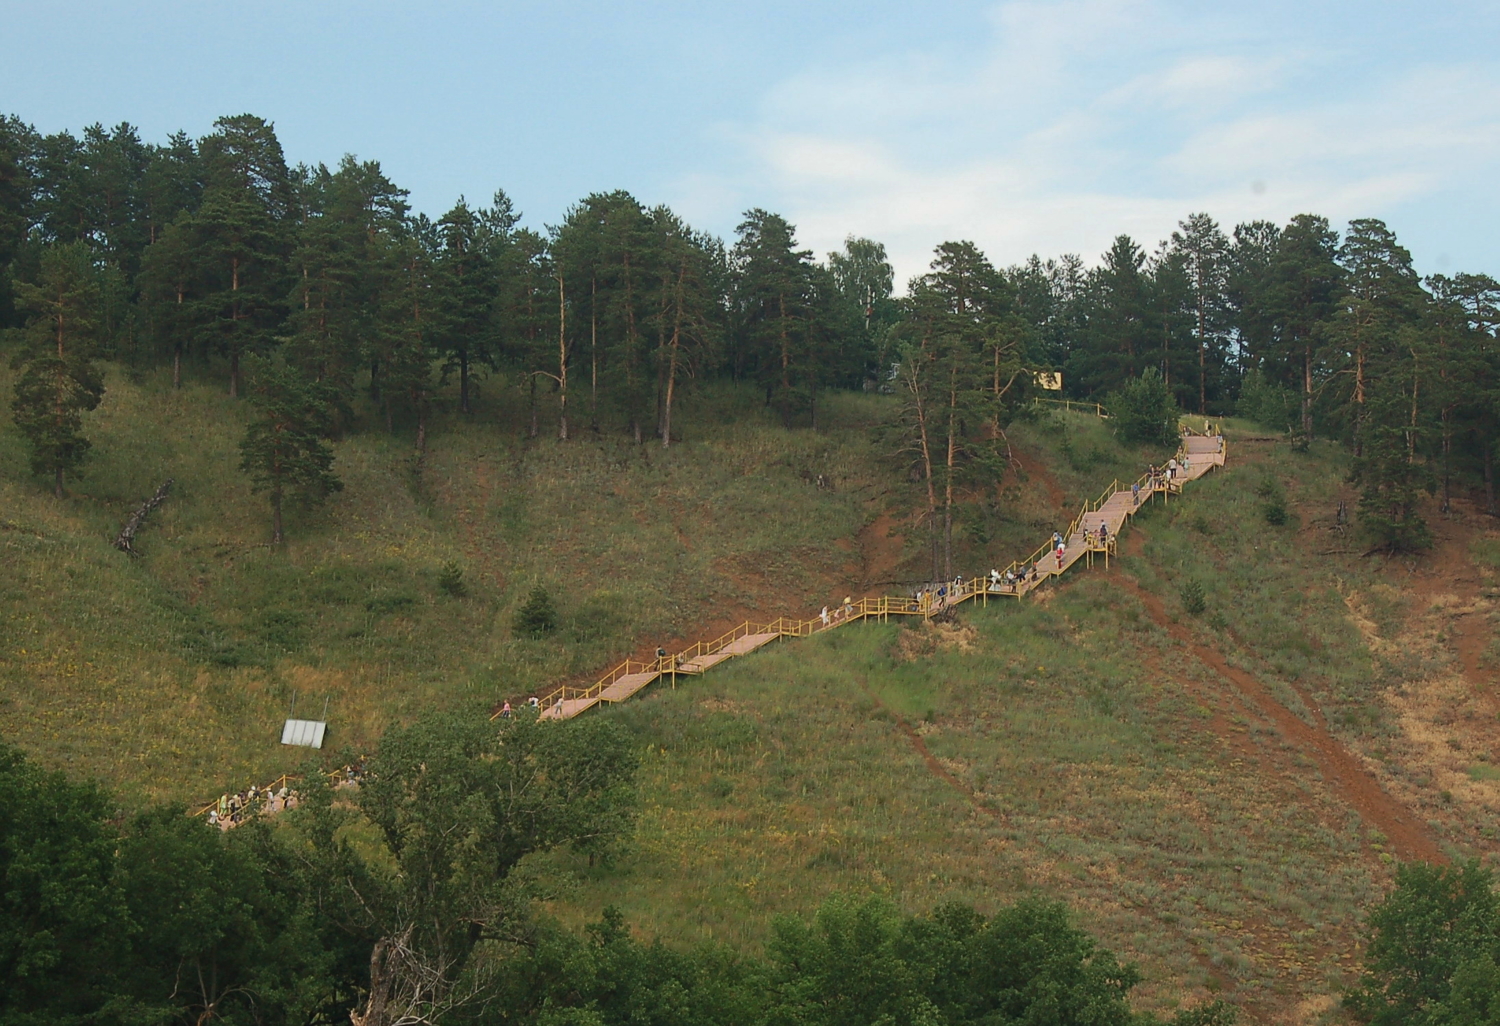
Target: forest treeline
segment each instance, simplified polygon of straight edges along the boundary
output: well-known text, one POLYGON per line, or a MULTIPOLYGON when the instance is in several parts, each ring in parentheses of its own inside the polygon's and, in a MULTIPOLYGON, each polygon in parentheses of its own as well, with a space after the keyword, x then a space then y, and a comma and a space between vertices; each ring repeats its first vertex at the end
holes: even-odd
POLYGON ((339 486, 327 440, 363 425, 411 432, 420 453, 437 401, 469 416, 481 402, 518 410, 530 436, 612 430, 670 445, 682 391, 712 377, 755 383, 786 424, 818 425, 818 396, 830 388, 884 389, 903 396, 902 451, 926 489, 936 571, 951 528, 954 486, 997 471, 1005 423, 1036 391, 1035 371, 1061 372, 1067 396, 1128 401, 1143 394, 1209 417, 1237 411, 1304 441, 1321 434, 1350 444, 1365 498, 1360 512, 1379 545, 1415 548, 1427 537, 1418 509, 1424 490, 1450 501, 1455 476, 1484 483, 1487 508, 1494 513, 1493 452, 1500 425, 1500 285, 1485 274, 1419 276, 1391 229, 1376 219, 1355 219, 1342 234, 1316 215, 1222 228, 1208 214, 1191 214, 1153 250, 1122 234, 1092 268, 1075 254, 998 269, 972 242, 946 241, 899 298, 883 245, 853 236, 821 262, 797 243, 794 226, 777 214, 751 209, 727 243, 621 191, 586 196, 543 233, 526 227, 503 190, 482 206, 462 199, 436 220, 415 212, 378 163, 347 156, 335 167, 288 164, 270 122, 242 114, 218 120, 209 135, 147 144, 129 124, 42 135, 12 115, 0 125, 0 314, 19 373, 13 407, 37 471, 60 493, 89 451, 84 419, 106 387, 95 360, 220 377, 227 392, 254 402, 258 419, 241 446, 243 468, 270 498, 277 540, 285 494, 323 495, 339 486))

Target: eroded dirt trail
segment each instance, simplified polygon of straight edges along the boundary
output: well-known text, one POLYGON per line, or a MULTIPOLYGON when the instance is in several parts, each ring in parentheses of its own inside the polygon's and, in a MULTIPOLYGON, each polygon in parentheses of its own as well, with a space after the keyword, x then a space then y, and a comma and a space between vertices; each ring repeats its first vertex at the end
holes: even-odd
POLYGON ((861 558, 862 585, 867 588, 893 583, 892 579, 903 560, 905 545, 904 524, 889 512, 881 512, 859 532, 857 548, 861 558))
POLYGON ((1068 505, 1064 491, 1053 476, 1045 463, 1019 446, 1013 446, 1011 452, 1029 480, 1034 480, 1041 484, 1046 493, 1050 505, 1059 510, 1067 509, 1068 505))
MULTIPOLYGON (((1234 687, 1246 702, 1277 727, 1281 734, 1316 762, 1323 777, 1366 823, 1380 831, 1401 859, 1437 862, 1447 861, 1425 824, 1403 804, 1387 793, 1359 759, 1326 731, 1322 714, 1308 695, 1304 697, 1319 726, 1309 725, 1284 706, 1256 677, 1229 664, 1222 654, 1198 641, 1189 629, 1169 616, 1160 597, 1140 587, 1135 581, 1116 571, 1110 572, 1116 586, 1139 599, 1152 619, 1201 662, 1234 687)), ((1138 554, 1145 540, 1137 529, 1126 544, 1127 554, 1138 554)))

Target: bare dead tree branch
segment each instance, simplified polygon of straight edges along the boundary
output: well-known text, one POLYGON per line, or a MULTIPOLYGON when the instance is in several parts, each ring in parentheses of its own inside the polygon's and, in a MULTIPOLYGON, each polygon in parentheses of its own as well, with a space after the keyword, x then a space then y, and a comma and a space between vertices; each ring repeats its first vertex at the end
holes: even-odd
POLYGON ((157 490, 153 496, 140 506, 128 520, 113 543, 114 547, 134 557, 139 555, 134 546, 135 535, 146 519, 165 499, 173 483, 173 478, 168 478, 157 490))

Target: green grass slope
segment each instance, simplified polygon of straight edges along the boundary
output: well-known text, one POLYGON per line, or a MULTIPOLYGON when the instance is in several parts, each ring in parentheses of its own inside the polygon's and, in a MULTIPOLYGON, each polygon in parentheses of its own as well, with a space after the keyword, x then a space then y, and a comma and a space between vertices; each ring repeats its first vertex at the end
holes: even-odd
POLYGON ((695 438, 668 451, 589 434, 565 445, 547 437, 529 443, 518 426, 491 414, 453 431, 438 425, 424 466, 416 469, 408 439, 374 430, 351 434, 335 446, 345 490, 324 508, 291 516, 286 551, 269 550, 265 500, 252 494, 236 463, 247 410, 204 385, 173 392, 160 377, 137 383, 113 373, 105 403, 89 423, 95 458, 60 504, 27 474, 20 439, 9 425, 0 430, 0 605, 6 630, 0 650, 0 685, 7 737, 54 761, 157 797, 190 798, 287 770, 290 756, 276 741, 295 692, 301 713, 321 713, 326 699, 335 744, 357 748, 374 742, 385 723, 437 707, 481 707, 602 666, 634 650, 751 612, 778 612, 826 600, 827 580, 845 581, 846 544, 861 528, 880 468, 867 430, 881 404, 855 397, 829 402, 833 432, 786 432, 734 394, 713 403, 695 438), (512 610, 537 582, 551 589, 562 615, 563 631, 545 642, 511 636, 512 610), (140 535, 142 558, 132 561, 108 544, 129 512, 167 476, 176 480, 171 496, 140 535), (450 560, 464 568, 465 596, 452 598, 437 587, 437 571, 450 560), (818 489, 818 473, 836 486, 818 489))
MULTIPOLYGON (((805 913, 832 891, 883 894, 914 911, 951 897, 991 908, 1031 889, 1067 899, 1106 943, 1143 963, 1143 1000, 1160 1009, 1224 994, 1262 1021, 1321 1022, 1358 952, 1361 915, 1409 844, 1492 857, 1500 799, 1493 621, 1500 589, 1500 539, 1468 506, 1432 519, 1440 543, 1430 556, 1398 561, 1367 555, 1333 512, 1352 496, 1341 451, 1324 442, 1303 454, 1231 422, 1229 466, 1136 518, 1112 570, 1081 571, 1033 600, 967 608, 944 628, 868 624, 772 648, 611 710, 642 744, 642 817, 632 848, 608 867, 558 855, 527 866, 537 892, 572 922, 616 904, 648 935, 758 943, 773 912, 805 913), (1374 812, 1350 801, 1349 766, 1378 783, 1374 812), (1182 607, 1189 583, 1203 590, 1201 614, 1182 607), (1279 496, 1290 515, 1278 525, 1264 515, 1279 496)), ((925 577, 929 550, 920 492, 879 429, 895 412, 889 396, 829 396, 822 431, 782 429, 748 391, 707 389, 684 408, 685 440, 668 451, 585 430, 570 443, 526 438, 519 392, 492 378, 473 418, 439 417, 425 462, 367 418, 335 446, 346 489, 320 510, 293 512, 285 551, 268 549, 265 505, 235 468, 246 409, 209 387, 111 373, 105 405, 89 420, 96 458, 62 503, 28 474, 15 430, 0 430, 0 734, 48 764, 105 778, 127 804, 200 798, 297 769, 302 755, 276 744, 286 712, 328 713, 335 752, 371 746, 385 725, 437 708, 486 710, 501 699, 587 676, 629 653, 710 636, 748 616, 806 612, 850 592, 873 594, 925 577), (563 626, 543 642, 513 635, 511 616, 536 583, 553 591, 563 626), (128 513, 168 475, 177 483, 130 559, 108 545, 128 513), (446 561, 463 567, 466 595, 446 595, 437 574, 446 561)), ((1093 417, 1052 414, 1008 428, 1016 468, 999 486, 967 492, 956 526, 958 569, 976 574, 1025 554, 1110 483, 1164 454, 1121 447, 1093 417)))
POLYGON ((561 913, 579 920, 615 903, 649 932, 676 938, 762 939, 769 913, 803 911, 831 892, 881 893, 915 910, 952 897, 990 907, 1033 888, 1067 898, 1102 936, 1147 969, 1143 1000, 1162 1008, 1225 995, 1258 1022, 1319 1022, 1338 1017, 1337 998, 1359 956, 1363 913, 1386 887, 1401 846, 1349 800, 1351 781, 1320 745, 1336 746, 1387 802, 1374 813, 1407 821, 1433 851, 1495 860, 1497 705, 1488 680, 1469 677, 1454 618, 1466 619, 1472 644, 1491 635, 1494 538, 1470 511, 1433 519, 1450 543, 1418 561, 1370 557, 1335 520, 1339 500, 1351 500, 1340 451, 1328 444, 1303 455, 1232 425, 1231 465, 1137 518, 1114 572, 1084 572, 1032 603, 966 607, 957 626, 938 630, 872 624, 776 649, 629 706, 608 710, 646 738, 645 806, 636 850, 607 870, 559 856, 540 871, 561 913), (1247 674, 1269 699, 1214 670, 1199 647, 1247 674), (1192 616, 1179 597, 1188 581, 1202 585, 1207 609, 1192 616), (1279 493, 1293 513, 1286 524, 1268 524, 1264 507, 1279 493))

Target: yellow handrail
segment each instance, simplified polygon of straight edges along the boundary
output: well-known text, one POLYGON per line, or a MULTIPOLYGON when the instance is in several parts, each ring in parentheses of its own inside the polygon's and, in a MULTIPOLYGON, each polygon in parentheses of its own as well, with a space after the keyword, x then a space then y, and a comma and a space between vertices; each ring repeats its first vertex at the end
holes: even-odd
POLYGON ((1066 399, 1056 399, 1041 397, 1034 397, 1033 405, 1049 404, 1063 406, 1067 412, 1071 412, 1076 407, 1082 412, 1092 412, 1101 419, 1109 419, 1110 415, 1103 408, 1101 404, 1094 402, 1066 399))
MULTIPOLYGON (((287 774, 283 775, 264 788, 259 789, 261 794, 273 792, 280 786, 285 786, 298 777, 287 774)), ((219 807, 220 799, 216 799, 191 814, 194 816, 203 816, 219 807)))

